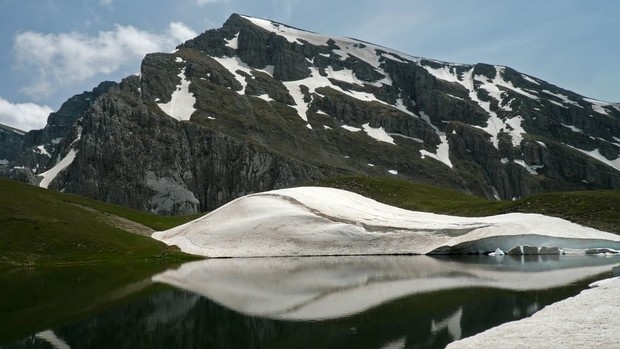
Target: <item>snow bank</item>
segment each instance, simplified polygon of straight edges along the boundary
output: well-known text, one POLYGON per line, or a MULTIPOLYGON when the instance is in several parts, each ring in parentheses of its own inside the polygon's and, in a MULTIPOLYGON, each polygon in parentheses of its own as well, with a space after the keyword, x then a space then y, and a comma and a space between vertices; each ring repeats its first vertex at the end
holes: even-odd
POLYGON ((514 322, 509 322, 463 340, 451 343, 447 348, 498 348, 502 347, 507 348, 620 348, 618 337, 618 330, 620 326, 620 309, 617 305, 620 292, 620 278, 615 278, 606 282, 598 282, 596 287, 585 291, 574 297, 556 303, 546 307, 529 318, 514 322))
POLYGON ((178 120, 189 120, 191 116, 196 110, 194 107, 196 100, 193 94, 189 90, 190 82, 185 75, 185 68, 182 68, 181 72, 177 75, 180 79, 180 83, 172 94, 169 102, 165 103, 157 103, 160 109, 168 115, 178 120))
POLYGON ((56 165, 47 171, 38 175, 42 177, 40 184, 39 182, 39 187, 48 188, 50 184, 58 175, 62 171, 70 165, 71 165, 75 158, 79 150, 71 149, 64 158, 58 161, 56 165))
POLYGON ((81 139, 83 130, 82 126, 78 126, 76 138, 73 140, 69 146, 71 148, 67 154, 61 159, 59 158, 54 166, 46 171, 38 175, 42 178, 38 185, 43 188, 47 189, 54 179, 65 169, 73 163, 79 150, 75 150, 75 146, 81 139))
POLYGON ((444 290, 479 287, 520 291, 549 289, 576 282, 608 271, 620 262, 620 256, 611 257, 561 256, 546 259, 543 263, 532 262, 520 256, 505 256, 501 258, 483 256, 466 258, 461 261, 425 256, 346 256, 342 257, 208 259, 184 264, 178 270, 169 270, 153 277, 153 280, 191 291, 244 314, 279 319, 302 320, 314 320, 336 318, 352 315, 402 297, 444 290))
POLYGON ((153 237, 170 245, 178 245, 184 252, 211 257, 307 256, 318 255, 416 254, 441 253, 489 253, 499 248, 506 252, 518 245, 544 246, 575 249, 601 248, 620 249, 620 236, 581 226, 561 219, 535 214, 524 214, 518 213, 476 218, 469 218, 410 211, 386 205, 353 193, 332 188, 312 187, 299 187, 254 194, 237 199, 206 215, 193 221, 166 231, 153 233, 153 237))

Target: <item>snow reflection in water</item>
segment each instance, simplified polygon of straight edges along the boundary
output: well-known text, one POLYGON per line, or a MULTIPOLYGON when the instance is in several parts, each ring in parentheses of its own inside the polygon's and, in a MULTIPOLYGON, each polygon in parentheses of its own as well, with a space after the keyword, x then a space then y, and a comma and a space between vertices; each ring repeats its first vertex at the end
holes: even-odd
MULTIPOLYGON (((611 270, 613 265, 620 263, 620 257, 554 256, 482 256, 459 259, 422 256, 352 256, 346 257, 264 258, 238 259, 213 259, 188 263, 175 270, 170 270, 153 277, 154 281, 165 283, 202 295, 226 307, 247 315, 259 316, 274 319, 299 320, 316 320, 331 319, 349 316, 394 300, 411 295, 463 288, 479 287, 518 291, 544 290, 570 284, 611 270)), ((448 328, 455 338, 461 333, 447 320, 434 324, 433 328, 448 328)))
POLYGON ((361 256, 345 257, 219 259, 194 262, 155 276, 154 280, 170 283, 185 290, 156 285, 127 303, 76 321, 53 326, 46 332, 34 327, 31 335, 11 343, 0 343, 2 349, 54 347, 59 348, 245 348, 396 348, 411 347, 442 348, 457 339, 469 337, 501 324, 520 319, 550 304, 576 295, 592 281, 608 276, 613 266, 620 264, 620 257, 553 256, 505 256, 501 257, 471 256, 438 258, 425 256, 361 256))

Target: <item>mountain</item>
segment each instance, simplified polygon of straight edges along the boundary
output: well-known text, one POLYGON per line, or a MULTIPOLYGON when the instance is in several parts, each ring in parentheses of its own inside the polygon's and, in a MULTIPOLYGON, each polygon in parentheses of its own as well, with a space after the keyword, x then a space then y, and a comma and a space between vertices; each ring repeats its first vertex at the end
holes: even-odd
POLYGON ((62 123, 65 134, 35 138, 35 134, 52 134, 52 115, 45 129, 33 133, 20 158, 28 158, 41 144, 51 156, 7 164, 4 173, 14 177, 20 167, 31 182, 52 189, 70 192, 165 215, 210 210, 247 193, 288 187, 337 175, 397 176, 409 180, 447 187, 489 198, 512 199, 548 191, 620 188, 620 105, 593 100, 504 66, 455 64, 417 57, 355 39, 325 36, 266 20, 233 14, 220 29, 209 30, 177 47, 174 53, 151 53, 143 59, 140 74, 99 89, 100 94, 69 113, 73 124, 62 123), (53 149, 49 143, 61 139, 53 149))
MULTIPOLYGON (((55 164, 59 159, 59 151, 65 138, 72 138, 69 132, 78 119, 88 110, 98 97, 107 92, 117 83, 107 81, 101 83, 91 91, 86 91, 70 98, 62 104, 59 110, 50 114, 45 127, 39 130, 34 130, 26 132, 13 130, 19 137, 19 142, 14 135, 13 142, 5 139, 0 132, 0 144, 5 153, 0 150, 0 159, 4 157, 7 161, 2 168, 0 160, 0 175, 18 179, 28 183, 37 185, 41 180, 34 175, 44 172, 49 163, 55 164)), ((8 127, 0 125, 1 132, 8 127)))

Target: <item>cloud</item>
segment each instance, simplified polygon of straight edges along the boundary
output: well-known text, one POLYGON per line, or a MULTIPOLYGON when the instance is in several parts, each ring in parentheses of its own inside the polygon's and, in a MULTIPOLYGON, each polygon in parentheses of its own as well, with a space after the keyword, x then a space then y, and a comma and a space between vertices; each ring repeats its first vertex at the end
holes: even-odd
POLYGON ((221 2, 226 1, 224 0, 196 0, 197 5, 199 6, 203 6, 207 4, 221 2))
POLYGON ((45 105, 40 105, 32 103, 11 103, 0 96, 0 123, 6 125, 22 130, 27 131, 34 129, 39 129, 45 126, 48 115, 52 112, 51 108, 45 105))
POLYGON ((181 43, 189 39, 196 37, 198 34, 193 30, 182 23, 178 22, 172 22, 169 26, 169 32, 170 36, 174 39, 177 44, 181 43))
POLYGON ((291 19, 293 12, 295 6, 297 2, 297 0, 272 0, 273 5, 279 13, 278 13, 282 20, 287 21, 291 19))
POLYGON ((47 34, 28 31, 17 34, 14 41, 14 48, 18 67, 33 76, 33 80, 20 90, 33 97, 48 96, 55 86, 67 86, 80 83, 97 75, 109 75, 122 69, 137 67, 145 54, 152 52, 170 52, 180 43, 197 35, 194 31, 182 23, 174 22, 169 24, 168 30, 162 34, 156 34, 140 30, 132 26, 115 25, 113 31, 101 31, 95 37, 76 32, 53 34, 47 34))

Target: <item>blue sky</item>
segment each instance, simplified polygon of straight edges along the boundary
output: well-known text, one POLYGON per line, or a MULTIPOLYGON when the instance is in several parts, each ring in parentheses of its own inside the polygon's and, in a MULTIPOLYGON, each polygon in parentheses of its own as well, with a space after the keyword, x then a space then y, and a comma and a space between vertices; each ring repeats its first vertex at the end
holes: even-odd
POLYGON ((48 113, 57 110, 64 101, 73 95, 91 89, 103 80, 119 81, 123 77, 138 72, 141 59, 145 53, 156 51, 171 52, 177 44, 205 30, 220 27, 233 12, 279 21, 296 27, 330 35, 354 37, 399 50, 408 54, 458 63, 487 63, 505 65, 589 97, 611 102, 620 102, 620 41, 617 36, 620 31, 620 1, 612 0, 426 0, 358 0, 354 1, 324 0, 176 0, 0 0, 0 123, 26 130, 43 127, 48 113))

